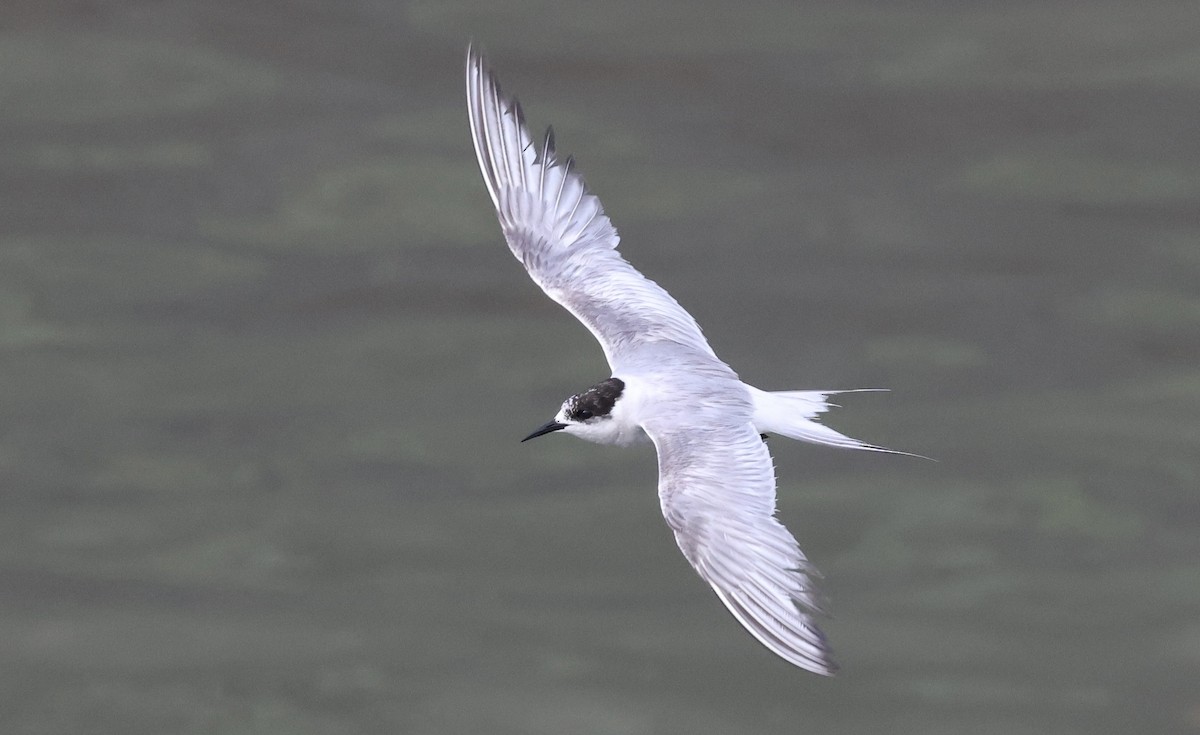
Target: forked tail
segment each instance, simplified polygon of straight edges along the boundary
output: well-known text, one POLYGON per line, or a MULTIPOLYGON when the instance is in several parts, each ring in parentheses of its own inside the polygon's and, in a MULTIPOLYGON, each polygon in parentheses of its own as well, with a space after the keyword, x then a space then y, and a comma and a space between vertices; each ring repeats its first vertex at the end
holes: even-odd
POLYGON ((790 391, 768 392, 748 386, 754 403, 754 421, 758 432, 766 434, 776 434, 803 441, 830 446, 899 454, 910 454, 862 442, 842 434, 817 421, 816 417, 835 405, 828 402, 828 397, 841 393, 876 391, 885 389, 865 389, 838 391, 790 391))

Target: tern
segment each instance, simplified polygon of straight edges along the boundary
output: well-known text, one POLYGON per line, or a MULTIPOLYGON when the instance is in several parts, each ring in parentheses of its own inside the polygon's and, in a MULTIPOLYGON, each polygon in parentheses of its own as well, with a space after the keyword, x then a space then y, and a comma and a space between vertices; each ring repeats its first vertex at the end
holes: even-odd
POLYGON ((738 621, 764 646, 793 665, 826 676, 836 672, 829 645, 814 619, 823 614, 813 583, 818 574, 784 525, 776 519, 776 478, 764 436, 773 434, 835 447, 886 452, 894 451, 855 440, 815 421, 832 406, 826 399, 840 391, 762 391, 743 382, 713 351, 693 318, 665 290, 636 270, 617 252, 618 236, 598 198, 588 190, 571 157, 558 159, 552 128, 537 143, 530 135, 518 100, 503 93, 484 56, 467 48, 466 91, 472 139, 482 175, 509 248, 541 289, 583 323, 600 342, 612 376, 564 401, 555 417, 521 441, 558 431, 600 444, 623 445, 652 442, 658 454, 660 508, 684 556, 738 621))

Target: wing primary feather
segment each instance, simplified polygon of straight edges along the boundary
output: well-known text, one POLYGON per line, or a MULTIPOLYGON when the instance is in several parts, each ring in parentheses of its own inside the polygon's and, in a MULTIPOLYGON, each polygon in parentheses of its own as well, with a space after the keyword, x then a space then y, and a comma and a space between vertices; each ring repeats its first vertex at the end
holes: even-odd
POLYGON ((498 188, 490 159, 485 150, 487 137, 486 132, 486 122, 482 119, 484 74, 485 59, 481 54, 476 54, 473 46, 469 46, 466 70, 468 94, 468 115, 472 130, 472 141, 488 193, 495 207, 499 207, 498 188))
POLYGON ((495 115, 499 104, 498 88, 494 79, 481 73, 481 94, 480 107, 482 115, 482 126, 483 140, 487 153, 489 169, 497 195, 497 202, 499 202, 499 193, 506 186, 503 153, 503 143, 500 139, 499 120, 495 115))
POLYGON ((600 212, 600 207, 593 207, 591 215, 588 218, 578 229, 578 233, 575 237, 580 237, 585 233, 596 217, 600 212))
POLYGON ((552 210, 557 213, 560 207, 563 190, 574 165, 574 159, 572 155, 568 155, 563 164, 563 173, 555 200, 554 206, 552 210))
POLYGON ((520 175, 521 188, 527 190, 528 186, 526 166, 524 165, 524 156, 532 142, 525 146, 521 146, 521 139, 525 124, 523 111, 518 99, 512 98, 508 112, 512 117, 514 123, 512 133, 514 146, 518 171, 520 175))
POLYGON ((543 162, 545 166, 551 165, 556 151, 555 140, 555 136, 553 126, 548 126, 545 132, 543 143, 543 162))
POLYGON ((504 172, 499 181, 500 188, 511 188, 513 183, 510 171, 507 170, 509 158, 503 130, 503 105, 498 84, 493 76, 488 79, 488 87, 491 93, 490 103, 494 124, 489 130, 488 147, 494 153, 493 158, 496 162, 497 173, 504 172))
POLYGON ((771 651, 793 664, 819 674, 832 675, 838 671, 838 665, 821 651, 825 643, 825 636, 817 628, 800 624, 815 640, 815 644, 808 644, 815 649, 815 654, 800 650, 796 645, 785 639, 762 623, 763 611, 749 608, 745 601, 734 596, 718 591, 718 596, 738 621, 760 642, 771 651))
POLYGON ((545 175, 548 168, 553 165, 554 145, 554 133, 552 127, 548 127, 543 140, 542 152, 539 169, 540 176, 538 190, 540 199, 544 199, 545 181, 545 175))
POLYGON ((569 223, 573 220, 579 205, 587 194, 587 188, 583 181, 581 180, 578 187, 579 191, 577 199, 565 221, 569 223))

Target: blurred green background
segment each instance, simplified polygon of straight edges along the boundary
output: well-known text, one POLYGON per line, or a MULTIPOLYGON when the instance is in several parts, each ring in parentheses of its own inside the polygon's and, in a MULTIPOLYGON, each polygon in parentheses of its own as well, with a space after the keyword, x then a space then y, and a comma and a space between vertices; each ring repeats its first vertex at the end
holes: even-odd
POLYGON ((0 43, 0 725, 2 733, 877 733, 1200 733, 1200 47, 1194 3, 398 2, 24 2, 7 3, 0 43), (462 89, 464 48, 473 37, 539 128, 551 121, 623 235, 623 254, 692 310, 717 350, 747 381, 766 389, 888 387, 892 393, 848 395, 830 423, 856 437, 938 458, 938 463, 774 441, 782 517, 822 571, 835 618, 826 625, 845 672, 831 681, 790 668, 746 636, 682 559, 658 511, 653 450, 613 450, 559 437, 518 445, 566 396, 608 375, 591 335, 535 288, 504 246, 471 152, 462 89))

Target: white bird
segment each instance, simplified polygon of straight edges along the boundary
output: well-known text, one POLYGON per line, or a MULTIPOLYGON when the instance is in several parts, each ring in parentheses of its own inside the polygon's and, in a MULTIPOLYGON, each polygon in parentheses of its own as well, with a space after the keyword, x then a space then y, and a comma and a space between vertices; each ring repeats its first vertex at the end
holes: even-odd
POLYGON ((771 456, 761 435, 776 434, 828 446, 892 452, 851 438, 813 420, 831 406, 825 399, 838 391, 765 392, 745 384, 712 350, 692 316, 656 283, 646 278, 617 253, 618 235, 596 196, 590 193, 570 158, 557 159, 552 128, 538 144, 532 139, 517 100, 504 94, 483 56, 468 48, 466 68, 467 99, 472 138, 483 177, 509 247, 536 284, 583 323, 600 342, 613 376, 563 402, 556 416, 522 441, 559 430, 596 443, 623 445, 652 441, 658 453, 660 507, 685 557, 735 617, 761 643, 788 662, 818 674, 832 675, 836 670, 827 640, 813 618, 822 613, 812 580, 818 576, 789 531, 775 518, 776 484, 771 456))

